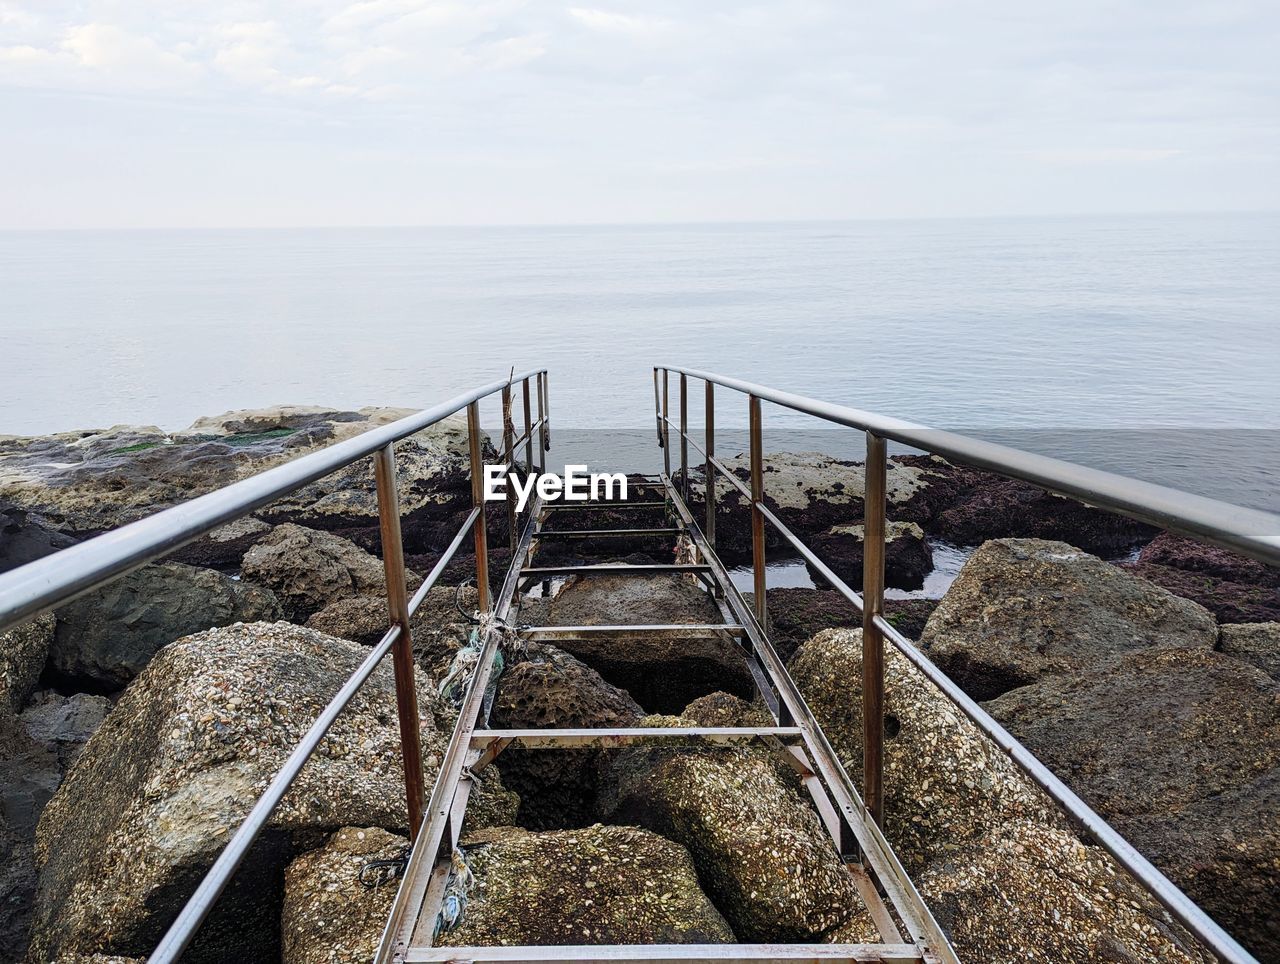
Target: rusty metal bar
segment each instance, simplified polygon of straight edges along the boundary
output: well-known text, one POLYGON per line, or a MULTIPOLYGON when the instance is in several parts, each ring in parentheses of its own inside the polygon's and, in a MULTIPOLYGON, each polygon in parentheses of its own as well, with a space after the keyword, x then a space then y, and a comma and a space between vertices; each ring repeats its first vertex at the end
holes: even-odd
POLYGON ((710 546, 715 548, 715 520, 717 504, 714 458, 714 384, 706 380, 705 387, 704 453, 705 458, 704 471, 704 482, 705 522, 704 533, 710 546))
POLYGON ((467 409, 470 470, 473 507, 480 509, 474 524, 474 539, 476 570, 476 581, 479 598, 479 608, 482 613, 490 609, 490 597, 487 543, 487 530, 484 507, 483 478, 483 456, 478 402, 472 402, 467 409))
POLYGON ((662 423, 661 430, 663 438, 662 444, 664 460, 664 474, 670 476, 671 466, 668 423, 669 423, 669 380, 667 370, 662 371, 662 423))
POLYGON ((523 438, 526 451, 525 466, 527 475, 533 475, 533 443, 532 439, 533 427, 531 407, 531 396, 529 378, 525 377, 522 381, 522 406, 524 426, 524 434, 523 438))
POLYGON ((660 962, 664 964, 695 964, 706 961, 735 962, 777 961, 836 962, 891 964, 918 964, 924 960, 919 950, 911 944, 806 944, 641 944, 637 945, 534 945, 530 946, 414 947, 408 950, 403 959, 408 964, 423 962, 533 962, 553 961, 562 964, 601 964, 612 961, 660 962))
POLYGON ((762 627, 767 627, 766 572, 766 556, 764 518, 759 509, 764 500, 761 409, 759 396, 751 395, 749 400, 750 463, 754 606, 757 620, 762 627))
POLYGON ((682 493, 687 502, 689 495, 688 422, 688 391, 687 376, 681 374, 680 379, 680 424, 682 493))
MULTIPOLYGON (((515 448, 511 384, 503 387, 501 394, 503 451, 503 460, 506 466, 505 473, 514 469, 515 448)), ((518 541, 516 499, 514 488, 508 479, 505 483, 506 493, 506 510, 509 546, 513 551, 518 541)))
POLYGON ((801 730, 795 727, 767 727, 751 728, 729 727, 637 727, 601 729, 577 728, 512 729, 476 730, 472 733, 470 746, 480 750, 496 740, 530 749, 546 749, 597 746, 622 746, 639 742, 667 741, 687 744, 710 743, 720 745, 741 745, 772 737, 785 741, 800 740, 801 730))
POLYGON ((875 823, 882 826, 884 815, 883 759, 884 690, 883 638, 874 617, 883 613, 886 521, 886 447, 884 439, 867 432, 864 487, 862 682, 864 800, 875 823))
POLYGON ((609 530, 594 529, 588 530, 542 530, 539 534, 538 539, 554 538, 573 539, 608 538, 624 538, 677 535, 684 530, 666 527, 664 528, 644 528, 609 530))
POLYGON ((665 440, 663 424, 663 412, 661 403, 659 383, 659 372, 657 368, 654 368, 653 373, 654 394, 656 425, 656 429, 658 445, 661 449, 665 447, 665 440))
POLYGON ((556 503, 545 507, 549 511, 580 511, 603 510, 651 509, 666 508, 666 503, 653 501, 643 502, 615 501, 602 502, 574 503, 556 503))
POLYGON ((545 381, 544 374, 540 372, 536 378, 536 404, 537 404, 539 443, 537 447, 539 456, 539 474, 545 474, 546 458, 546 452, 549 448, 548 426, 545 413, 545 381))
POLYGON ((614 624, 570 626, 533 626, 521 629, 519 634, 532 641, 554 641, 558 639, 577 639, 592 635, 649 635, 657 633, 665 633, 691 635, 705 635, 712 632, 726 632, 738 635, 744 631, 742 624, 725 623, 614 624))
POLYGON ((550 451, 552 443, 551 439, 550 418, 549 389, 549 372, 544 369, 542 373, 542 383, 543 395, 542 406, 540 411, 544 420, 544 445, 546 451, 550 451))
POLYGON ((410 839, 416 837, 423 815, 424 783, 420 739, 421 724, 415 682, 415 672, 397 486, 394 447, 392 442, 375 454, 374 459, 381 539, 389 615, 392 625, 399 625, 401 631, 392 652, 395 678, 396 698, 406 795, 410 839))
POLYGON ((557 575, 651 575, 693 573, 704 573, 710 571, 706 564, 645 564, 627 565, 603 564, 589 565, 574 565, 527 567, 520 571, 521 577, 543 577, 557 575))

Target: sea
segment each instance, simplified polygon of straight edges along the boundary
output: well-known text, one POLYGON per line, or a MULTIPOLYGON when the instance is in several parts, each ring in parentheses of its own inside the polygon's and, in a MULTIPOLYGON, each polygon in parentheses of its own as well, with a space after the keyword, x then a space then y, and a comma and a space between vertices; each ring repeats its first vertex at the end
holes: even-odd
MULTIPOLYGON (((654 431, 653 366, 667 364, 710 370, 844 405, 962 432, 1257 508, 1280 510, 1280 214, 1191 215, 610 226, 0 232, 0 434, 30 435, 139 423, 179 431, 201 415, 276 404, 426 407, 517 370, 548 367, 553 449, 549 459, 644 471, 661 464, 654 431)), ((765 405, 766 448, 820 450, 860 457, 859 434, 765 405)), ((727 455, 744 444, 746 398, 722 389, 716 396, 717 449, 727 455)), ((701 382, 690 381, 690 426, 700 429, 704 398, 701 382)), ((484 419, 492 431, 500 425, 497 402, 488 402, 484 419)), ((671 379, 672 412, 678 409, 678 379, 671 379)))

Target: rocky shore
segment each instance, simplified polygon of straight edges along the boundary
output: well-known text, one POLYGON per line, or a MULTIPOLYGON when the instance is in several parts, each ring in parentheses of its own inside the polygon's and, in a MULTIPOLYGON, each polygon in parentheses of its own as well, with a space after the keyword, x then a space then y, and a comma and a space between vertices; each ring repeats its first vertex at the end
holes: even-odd
MULTIPOLYGON (((367 463, 321 481, 113 584, 0 636, 0 907, 0 959, 38 961, 143 959, 303 731, 386 627, 373 475, 367 463)), ((930 657, 1261 959, 1280 961, 1280 574, 1259 564, 936 458, 891 460, 889 584, 919 594, 938 541, 973 548, 945 597, 890 600, 889 615, 930 657)), ((462 849, 475 881, 462 920, 442 944, 874 940, 870 918, 791 774, 760 750, 633 749, 504 752, 471 799, 462 849)), ((1044 796, 900 655, 887 658, 886 832, 965 961, 1206 961, 1210 958, 1098 848, 1078 837, 1044 796)), ((367 961, 395 888, 360 884, 361 867, 401 852, 406 828, 390 667, 384 664, 342 717, 279 809, 193 946, 190 961, 367 961)), ((127 427, 38 438, 0 438, 0 572, 402 415, 401 410, 288 407, 203 419, 181 434, 127 427)), ((500 676, 492 723, 508 727, 746 725, 764 718, 737 652, 716 637, 533 645, 500 676)), ((855 782, 860 770, 860 618, 834 591, 770 589, 771 635, 855 782)), ((765 483, 771 507, 846 581, 861 583, 862 466, 806 453, 770 457, 765 483)), ((450 419, 397 446, 410 589, 416 587, 469 511, 465 425, 450 419)), ((523 607, 530 623, 711 622, 716 610, 686 579, 569 581, 523 607)), ((414 618, 424 755, 431 780, 455 717, 435 689, 467 635, 475 589, 457 588, 474 564, 464 552, 414 618)), ((749 512, 722 485, 716 535, 728 562, 750 555, 749 512)), ((670 548, 561 540, 555 559, 670 559, 670 548)), ((505 545, 505 511, 490 512, 490 545, 505 545)))

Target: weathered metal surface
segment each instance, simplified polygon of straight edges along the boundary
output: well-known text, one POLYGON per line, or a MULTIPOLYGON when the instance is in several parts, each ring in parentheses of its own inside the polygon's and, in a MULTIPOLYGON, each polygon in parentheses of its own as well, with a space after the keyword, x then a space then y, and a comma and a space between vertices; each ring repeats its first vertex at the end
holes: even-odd
POLYGON ((397 487, 394 447, 393 442, 374 454, 375 480, 378 502, 382 552, 387 589, 388 612, 392 624, 401 630, 392 652, 402 761, 404 773, 410 840, 416 836, 423 817, 424 784, 420 739, 421 726, 415 680, 415 670, 397 487))
POLYGON ((569 964, 593 964, 612 961, 659 962, 666 964, 691 964, 702 961, 741 962, 779 961, 842 962, 881 962, 885 964, 908 964, 924 960, 918 949, 909 944, 838 944, 816 945, 766 944, 688 944, 654 945, 586 945, 411 948, 402 959, 407 962, 537 962, 554 961, 569 964))
POLYGON ((884 670, 883 637, 874 619, 883 612, 886 520, 886 447, 883 439, 867 432, 866 447, 864 498, 862 680, 864 797, 873 820, 883 826, 884 810, 883 763, 884 721, 884 670))

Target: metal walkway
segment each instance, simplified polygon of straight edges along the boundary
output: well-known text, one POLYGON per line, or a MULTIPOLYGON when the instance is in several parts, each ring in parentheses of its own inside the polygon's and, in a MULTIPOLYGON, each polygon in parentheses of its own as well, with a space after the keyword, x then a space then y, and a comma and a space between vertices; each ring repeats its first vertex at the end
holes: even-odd
MULTIPOLYGON (((685 500, 665 472, 657 481, 643 486, 664 496, 661 502, 640 503, 664 509, 667 524, 660 528, 553 530, 545 525, 564 505, 535 503, 496 602, 493 619, 427 810, 427 820, 413 852, 377 957, 388 962, 440 961, 779 960, 785 959, 908 962, 957 962, 956 956, 863 803, 765 633, 691 515, 685 500), (432 938, 475 776, 509 746, 547 750, 592 746, 624 746, 639 740, 663 740, 679 746, 760 744, 797 771, 879 932, 879 944, 763 944, 432 947, 432 938), (722 633, 733 640, 773 718, 774 726, 746 728, 709 727, 510 730, 487 729, 481 704, 504 633, 546 642, 602 635, 623 645, 630 635, 688 637, 692 633, 722 633), (524 590, 554 575, 646 577, 656 574, 683 574, 700 582, 722 616, 721 622, 704 624, 543 626, 515 629, 524 590), (537 549, 545 541, 588 535, 593 538, 661 536, 690 547, 696 562, 666 565, 614 565, 535 566, 537 549)), ((585 508, 614 509, 619 503, 598 503, 585 508)))

